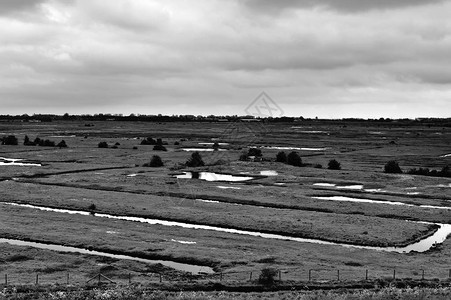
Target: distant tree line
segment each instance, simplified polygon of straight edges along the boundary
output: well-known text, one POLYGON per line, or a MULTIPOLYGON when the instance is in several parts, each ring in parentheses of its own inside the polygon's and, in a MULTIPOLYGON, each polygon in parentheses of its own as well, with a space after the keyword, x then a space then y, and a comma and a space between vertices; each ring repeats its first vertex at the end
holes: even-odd
MULTIPOLYGON (((412 175, 418 175, 436 177, 451 177, 451 171, 449 165, 445 165, 441 170, 437 170, 426 168, 413 168, 407 171, 406 173, 412 175)), ((391 160, 386 163, 384 167, 384 173, 398 174, 402 174, 404 173, 400 167, 398 162, 391 160)))
MULTIPOLYGON (((24 142, 22 143, 26 146, 38 146, 55 147, 66 148, 67 146, 66 141, 62 140, 57 144, 53 141, 46 139, 41 139, 37 136, 32 142, 27 135, 24 138, 24 142)), ((0 139, 2 145, 18 145, 19 143, 17 138, 13 135, 9 135, 0 139)))
MULTIPOLYGON (((305 118, 301 116, 297 117, 267 117, 261 118, 248 115, 218 115, 209 115, 205 116, 201 115, 164 115, 160 114, 156 115, 133 114, 127 115, 102 113, 90 115, 92 114, 72 115, 67 113, 63 115, 47 114, 0 115, 0 121, 37 122, 49 122, 62 120, 73 121, 131 121, 154 122, 212 122, 227 121, 232 122, 239 121, 243 119, 250 119, 254 118, 264 122, 272 122, 270 123, 283 122, 288 123, 293 122, 306 121, 317 122, 319 121, 339 125, 349 123, 357 124, 379 123, 396 123, 400 125, 423 125, 432 126, 451 127, 451 118, 443 118, 393 119, 389 118, 367 119, 356 118, 332 119, 305 118)), ((92 127, 93 124, 86 124, 92 127)))

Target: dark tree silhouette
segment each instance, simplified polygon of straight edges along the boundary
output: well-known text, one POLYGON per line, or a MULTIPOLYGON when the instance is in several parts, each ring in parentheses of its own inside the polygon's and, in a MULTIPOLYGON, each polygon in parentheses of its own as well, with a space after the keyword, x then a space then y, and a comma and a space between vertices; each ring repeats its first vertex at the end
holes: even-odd
POLYGON ((276 156, 276 162, 280 162, 285 163, 287 162, 287 156, 285 152, 283 151, 279 152, 276 156))
POLYGON ((302 160, 298 153, 294 151, 292 152, 290 152, 287 157, 287 164, 300 167, 301 165, 302 167, 302 160))
POLYGON ((153 155, 151 159, 150 163, 144 165, 144 166, 153 167, 160 167, 164 166, 162 159, 157 155, 153 155))
POLYGON ((341 169, 341 165, 337 160, 333 159, 329 161, 328 165, 328 169, 335 170, 339 170, 341 169))
POLYGON ((191 156, 186 163, 186 166, 191 167, 197 167, 204 166, 204 163, 199 152, 193 152, 191 156))
POLYGON ((387 173, 399 173, 397 174, 403 173, 397 162, 393 160, 391 160, 386 163, 384 167, 384 172, 387 173))
POLYGON ((104 142, 100 142, 98 145, 98 148, 108 148, 108 146, 107 142, 103 141, 104 142))

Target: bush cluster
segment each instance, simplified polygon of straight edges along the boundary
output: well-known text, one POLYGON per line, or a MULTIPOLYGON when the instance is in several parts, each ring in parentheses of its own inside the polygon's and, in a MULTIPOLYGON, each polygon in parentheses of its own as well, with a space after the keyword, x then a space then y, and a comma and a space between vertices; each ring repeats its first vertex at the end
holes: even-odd
POLYGON ((302 166, 302 159, 297 152, 294 151, 290 152, 287 156, 285 152, 281 151, 276 156, 276 162, 280 162, 288 164, 288 165, 297 166, 299 167, 302 166))
POLYGON ((16 137, 14 135, 11 135, 4 137, 0 139, 1 140, 1 144, 4 145, 18 145, 18 141, 16 137))
POLYGON ((67 146, 66 142, 63 140, 62 140, 57 144, 53 141, 46 139, 42 139, 38 137, 36 137, 32 142, 27 135, 24 138, 24 143, 22 143, 26 146, 38 146, 53 147, 66 148, 67 146))
POLYGON ((150 137, 147 137, 147 138, 141 141, 141 145, 167 145, 168 143, 163 141, 161 138, 159 138, 156 140, 150 137))
POLYGON ((428 168, 420 168, 416 169, 416 168, 411 169, 406 173, 413 175, 418 175, 436 177, 451 177, 451 171, 449 166, 447 165, 440 170, 441 171, 435 170, 431 170, 428 168))

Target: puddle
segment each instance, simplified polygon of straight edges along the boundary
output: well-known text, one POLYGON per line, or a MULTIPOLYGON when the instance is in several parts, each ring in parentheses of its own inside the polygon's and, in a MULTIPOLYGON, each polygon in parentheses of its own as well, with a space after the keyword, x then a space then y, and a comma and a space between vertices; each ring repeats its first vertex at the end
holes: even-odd
MULTIPOLYGON (((277 176, 278 174, 278 172, 273 170, 263 170, 265 171, 261 171, 260 170, 259 175, 266 176, 277 176)), ((240 172, 240 174, 252 174, 252 172, 240 172)))
POLYGON ((393 201, 374 200, 370 199, 359 198, 355 198, 343 196, 319 196, 317 197, 311 197, 313 198, 323 200, 337 201, 352 202, 363 203, 384 204, 391 205, 404 206, 413 207, 438 209, 447 210, 451 210, 451 207, 442 206, 420 205, 415 205, 401 202, 393 201))
POLYGON ((211 268, 203 266, 186 264, 169 261, 161 260, 150 260, 131 256, 123 255, 112 254, 105 252, 96 251, 92 251, 87 249, 65 246, 53 244, 48 244, 18 240, 0 238, 0 243, 7 243, 13 245, 22 246, 26 246, 36 248, 56 251, 61 252, 66 252, 77 253, 107 257, 118 259, 128 260, 132 260, 152 264, 161 264, 181 271, 190 272, 194 274, 198 274, 200 272, 211 273, 215 273, 211 268))
POLYGON ((220 201, 210 200, 200 199, 196 199, 196 201, 207 203, 221 203, 220 201))
POLYGON ((242 188, 240 187, 225 186, 217 186, 217 188, 224 189, 230 189, 239 190, 242 188))
POLYGON ((75 135, 56 135, 52 136, 49 136, 49 138, 73 138, 77 136, 75 135))
POLYGON ((329 149, 331 148, 318 148, 300 147, 295 147, 277 146, 251 146, 254 148, 268 149, 283 150, 289 150, 308 151, 324 151, 329 149))
POLYGON ((135 177, 139 175, 137 174, 130 174, 125 176, 129 177, 135 177))
POLYGON ((367 133, 375 135, 379 135, 384 134, 384 132, 376 131, 370 131, 367 133))
MULTIPOLYGON (((93 217, 97 217, 139 222, 155 225, 171 226, 175 226, 184 228, 209 230, 234 234, 245 235, 270 239, 285 240, 299 242, 311 243, 329 245, 336 245, 344 247, 403 253, 413 251, 422 252, 426 251, 436 244, 442 243, 451 232, 451 225, 447 224, 438 224, 440 227, 433 235, 420 241, 404 247, 386 247, 364 246, 325 241, 319 239, 301 238, 276 234, 271 234, 252 231, 234 229, 212 226, 162 220, 139 217, 118 216, 100 213, 96 213, 93 217)), ((57 209, 26 204, 8 203, 3 201, 3 204, 8 205, 23 207, 53 212, 86 215, 92 214, 87 211, 77 211, 73 210, 57 209)), ((201 268, 213 271, 208 267, 195 266, 195 268, 201 268)), ((75 249, 85 251, 89 250, 74 248, 75 249)), ((417 223, 432 224, 425 222, 419 222, 417 223)), ((183 265, 192 268, 192 265, 183 265)), ((177 264, 172 262, 166 262, 170 263, 177 264)))
POLYGON ((285 185, 285 183, 281 182, 277 182, 273 184, 277 185, 285 185))
POLYGON ((190 241, 186 241, 171 239, 171 241, 183 244, 195 244, 198 242, 190 241))
MULTIPOLYGON (((202 142, 197 144, 201 145, 213 145, 216 143, 211 142, 202 142)), ((217 143, 219 146, 229 145, 229 143, 217 143)))
POLYGON ((245 181, 255 179, 255 177, 234 175, 224 174, 209 172, 183 172, 184 174, 179 175, 175 175, 176 178, 181 179, 192 179, 192 178, 204 180, 209 181, 226 181, 230 182, 245 181))
POLYGON ((24 162, 20 163, 19 161, 23 161, 25 159, 16 159, 0 157, 0 166, 39 166, 43 166, 40 164, 24 162))
POLYGON ((331 187, 335 187, 336 185, 337 184, 327 183, 315 183, 312 185, 316 186, 331 187))
POLYGON ((363 189, 363 185, 350 185, 348 186, 336 186, 337 189, 354 189, 358 190, 363 189))
MULTIPOLYGON (((212 148, 184 148, 181 150, 191 152, 197 151, 195 152, 212 152, 216 150, 212 148)), ((229 151, 226 149, 217 149, 217 151, 229 151)))

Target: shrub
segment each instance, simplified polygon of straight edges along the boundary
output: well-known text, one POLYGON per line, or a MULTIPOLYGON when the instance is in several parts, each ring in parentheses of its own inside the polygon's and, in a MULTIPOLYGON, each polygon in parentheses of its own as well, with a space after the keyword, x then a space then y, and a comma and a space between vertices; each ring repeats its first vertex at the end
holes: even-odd
POLYGON ((191 167, 197 167, 204 166, 204 163, 199 152, 193 152, 191 156, 186 163, 186 166, 191 167))
POLYGON ((149 137, 147 137, 147 138, 142 141, 141 140, 141 145, 156 145, 157 143, 153 138, 149 137))
POLYGON ((272 268, 266 268, 262 269, 258 279, 258 282, 263 285, 270 285, 274 284, 275 280, 275 278, 278 272, 276 269, 272 268))
POLYGON ((3 138, 2 141, 2 145, 18 145, 18 141, 17 139, 14 135, 10 135, 8 136, 3 138))
POLYGON ((302 166, 302 160, 298 153, 294 151, 292 152, 290 152, 287 157, 287 164, 295 166, 302 166))
POLYGON ((328 169, 333 170, 339 170, 341 169, 341 165, 337 160, 333 159, 329 161, 328 165, 328 169))
POLYGON ((34 143, 30 141, 29 137, 26 135, 24 138, 24 145, 28 146, 32 146, 36 145, 34 143))
POLYGON ((159 144, 155 145, 153 148, 153 150, 158 151, 167 151, 167 150, 163 145, 159 144))
POLYGON ((283 151, 279 152, 276 156, 276 162, 280 162, 285 163, 287 162, 287 156, 285 152, 283 151))
POLYGON ((248 153, 246 152, 244 152, 240 155, 239 160, 242 161, 247 161, 249 160, 248 153))
POLYGON ((262 153, 261 149, 255 148, 250 148, 248 151, 248 156, 262 157, 262 153))
POLYGON ((214 150, 214 151, 218 151, 219 149, 219 144, 216 142, 215 142, 212 147, 214 150))
POLYGON ((160 167, 164 166, 163 162, 160 157, 161 156, 155 155, 153 155, 151 159, 150 163, 144 165, 144 166, 153 167, 160 167))
POLYGON ((393 173, 398 174, 403 173, 397 162, 393 160, 391 160, 386 163, 384 167, 384 172, 387 173, 393 173))
POLYGON ((57 147, 62 148, 66 148, 67 146, 66 142, 63 140, 57 144, 57 147))
POLYGON ((89 210, 94 211, 97 209, 95 204, 90 204, 88 208, 89 210))
POLYGON ((101 142, 98 144, 98 148, 108 148, 108 146, 107 142, 101 142))

